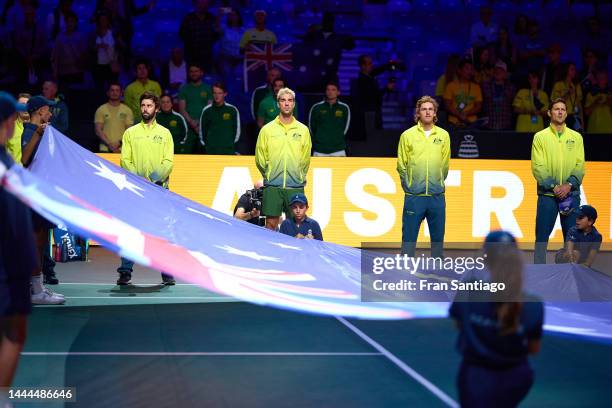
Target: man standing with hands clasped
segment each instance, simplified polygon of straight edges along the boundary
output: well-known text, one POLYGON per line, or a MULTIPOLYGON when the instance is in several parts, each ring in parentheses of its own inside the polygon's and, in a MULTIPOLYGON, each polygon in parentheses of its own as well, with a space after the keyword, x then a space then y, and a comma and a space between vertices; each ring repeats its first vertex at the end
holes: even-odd
POLYGON ((435 99, 429 96, 423 96, 417 102, 415 112, 416 125, 402 133, 398 148, 397 169, 405 195, 402 222, 402 253, 413 257, 421 223, 426 217, 431 237, 431 257, 442 257, 445 228, 446 205, 445 200, 445 187, 444 182, 449 172, 450 148, 450 140, 448 132, 436 126, 438 105, 435 99))
MULTIPOLYGON (((127 129, 123 135, 123 143, 121 153, 121 167, 158 185, 168 188, 169 176, 173 168, 174 145, 171 133, 164 127, 158 124, 155 119, 160 109, 160 101, 156 94, 146 91, 140 97, 140 113, 142 117, 141 122, 127 129)), ((126 285, 130 283, 134 262, 121 257, 121 266, 116 270, 119 274, 118 285, 126 285)), ((174 285, 175 281, 172 276, 162 273, 162 280, 165 285, 174 285)))
POLYGON ((278 91, 277 100, 280 112, 276 118, 262 127, 259 133, 256 146, 256 164, 264 180, 264 190, 262 211, 266 218, 266 228, 277 230, 280 217, 283 211, 290 217, 289 198, 298 193, 304 193, 304 188, 309 167, 312 144, 308 127, 296 120, 293 115, 295 104, 295 94, 290 88, 283 88, 278 91))
POLYGON ((567 117, 567 106, 565 100, 560 97, 552 101, 548 114, 551 120, 550 126, 536 133, 533 140, 531 156, 532 173, 537 182, 537 190, 538 196, 536 218, 536 238, 534 258, 534 263, 539 264, 546 263, 546 253, 549 237, 555 225, 557 214, 559 214, 565 242, 569 228, 576 225, 577 208, 580 202, 580 186, 585 173, 585 164, 583 138, 579 133, 566 126, 565 121, 567 117))

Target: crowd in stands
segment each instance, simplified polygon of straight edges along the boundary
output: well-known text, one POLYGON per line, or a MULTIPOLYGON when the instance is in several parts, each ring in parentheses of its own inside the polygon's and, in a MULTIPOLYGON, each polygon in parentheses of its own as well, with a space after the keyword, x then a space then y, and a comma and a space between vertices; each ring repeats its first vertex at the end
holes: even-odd
MULTIPOLYGON (((446 72, 437 80, 436 95, 447 111, 449 125, 456 127, 477 127, 496 131, 503 130, 515 130, 519 132, 537 132, 547 125, 549 101, 561 97, 568 102, 568 125, 581 132, 594 133, 612 133, 612 94, 608 81, 607 61, 611 45, 597 41, 582 49, 583 59, 580 70, 574 61, 563 62, 563 45, 555 42, 548 44, 539 36, 539 23, 522 14, 517 16, 512 39, 509 27, 498 27, 492 20, 492 10, 488 7, 481 7, 480 20, 471 26, 471 53, 462 57, 456 54, 449 57, 446 72)), ((588 28, 589 36, 596 38, 602 32, 597 19, 590 18, 588 28)))
MULTIPOLYGON (((241 74, 243 59, 251 44, 277 44, 277 34, 267 28, 267 11, 257 10, 252 14, 253 27, 245 27, 241 13, 244 5, 226 1, 219 5, 207 0, 193 0, 193 10, 182 17, 177 34, 182 43, 161 52, 168 57, 162 63, 149 56, 134 55, 132 44, 135 33, 132 17, 146 14, 156 7, 155 1, 136 4, 135 0, 98 0, 85 28, 75 12, 73 0, 58 0, 56 7, 46 16, 40 13, 39 0, 8 0, 0 14, 3 82, 18 92, 40 93, 56 103, 52 106, 52 126, 65 133, 69 126, 69 106, 79 104, 79 100, 67 100, 64 96, 70 88, 93 89, 93 98, 102 105, 85 120, 95 117, 95 133, 100 140, 100 151, 119 151, 121 130, 130 123, 140 121, 138 98, 145 91, 168 96, 171 103, 161 115, 175 137, 176 153, 228 152, 232 149, 205 149, 217 128, 209 125, 212 112, 221 109, 235 123, 223 131, 236 142, 248 128, 256 139, 257 130, 279 114, 274 96, 278 89, 289 86, 305 92, 326 93, 330 81, 339 93, 351 96, 343 101, 348 119, 343 134, 351 127, 354 140, 366 140, 366 114, 373 113, 374 128, 383 128, 382 105, 386 95, 398 92, 392 77, 384 87, 379 84, 378 74, 403 69, 411 70, 411 61, 388 61, 377 66, 371 55, 361 55, 358 59, 359 72, 349 89, 339 89, 338 70, 343 51, 355 48, 352 36, 335 33, 333 13, 324 13, 321 26, 313 26, 300 39, 305 44, 317 44, 329 62, 314 87, 306 80, 291 85, 282 70, 270 69, 266 84, 256 89, 251 96, 251 115, 246 114, 245 95, 237 81, 241 74), (220 97, 216 99, 214 83, 220 97)), ((463 50, 449 56, 445 71, 438 80, 435 92, 443 110, 440 125, 455 128, 473 128, 501 131, 535 132, 548 125, 547 111, 550 99, 563 96, 568 102, 568 124, 574 129, 589 133, 612 133, 612 93, 608 80, 607 64, 610 48, 607 31, 595 17, 588 19, 582 61, 569 62, 564 54, 564 44, 542 37, 538 21, 523 14, 516 16, 514 27, 498 26, 492 8, 484 6, 480 11, 480 19, 470 27, 470 42, 463 50)), ((298 92, 295 116, 304 122, 310 121, 312 101, 304 102, 298 92)), ((433 71, 443 71, 437 65, 433 71)))

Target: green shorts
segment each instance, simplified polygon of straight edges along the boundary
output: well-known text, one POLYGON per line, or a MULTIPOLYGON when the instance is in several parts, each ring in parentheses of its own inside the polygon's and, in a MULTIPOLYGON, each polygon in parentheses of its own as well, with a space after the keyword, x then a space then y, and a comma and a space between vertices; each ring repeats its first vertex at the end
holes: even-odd
POLYGON ((304 188, 287 188, 268 186, 264 188, 262 208, 263 215, 275 217, 281 215, 283 211, 289 217, 291 213, 289 205, 289 200, 293 194, 304 193, 304 188))

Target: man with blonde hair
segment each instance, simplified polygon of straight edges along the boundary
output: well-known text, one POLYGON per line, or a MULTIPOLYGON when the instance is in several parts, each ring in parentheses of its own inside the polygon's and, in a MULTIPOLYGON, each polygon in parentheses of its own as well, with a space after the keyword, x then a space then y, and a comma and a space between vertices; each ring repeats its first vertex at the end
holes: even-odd
POLYGON ((298 193, 304 193, 304 188, 309 167, 312 144, 308 127, 295 119, 293 112, 295 105, 295 94, 290 88, 281 88, 277 94, 277 101, 280 112, 276 118, 262 127, 259 133, 256 146, 256 164, 264 180, 264 190, 262 211, 266 218, 266 227, 273 230, 278 228, 280 216, 283 211, 290 217, 289 198, 298 193))
POLYGON ((402 252, 413 257, 421 223, 426 218, 430 233, 432 246, 431 256, 436 257, 442 257, 445 228, 445 190, 444 181, 449 171, 450 147, 450 138, 448 132, 441 128, 436 126, 438 105, 435 99, 429 96, 423 96, 417 101, 414 118, 416 125, 403 132, 399 142, 397 168, 405 195, 402 222, 402 252))

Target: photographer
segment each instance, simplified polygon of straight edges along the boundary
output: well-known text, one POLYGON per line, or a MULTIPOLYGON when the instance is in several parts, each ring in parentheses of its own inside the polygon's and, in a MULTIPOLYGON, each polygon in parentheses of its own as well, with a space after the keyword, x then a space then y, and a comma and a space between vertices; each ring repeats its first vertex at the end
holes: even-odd
POLYGON ((254 185, 254 189, 246 191, 239 199, 234 210, 234 217, 256 225, 262 225, 260 222, 261 208, 263 193, 263 180, 258 180, 254 185))

